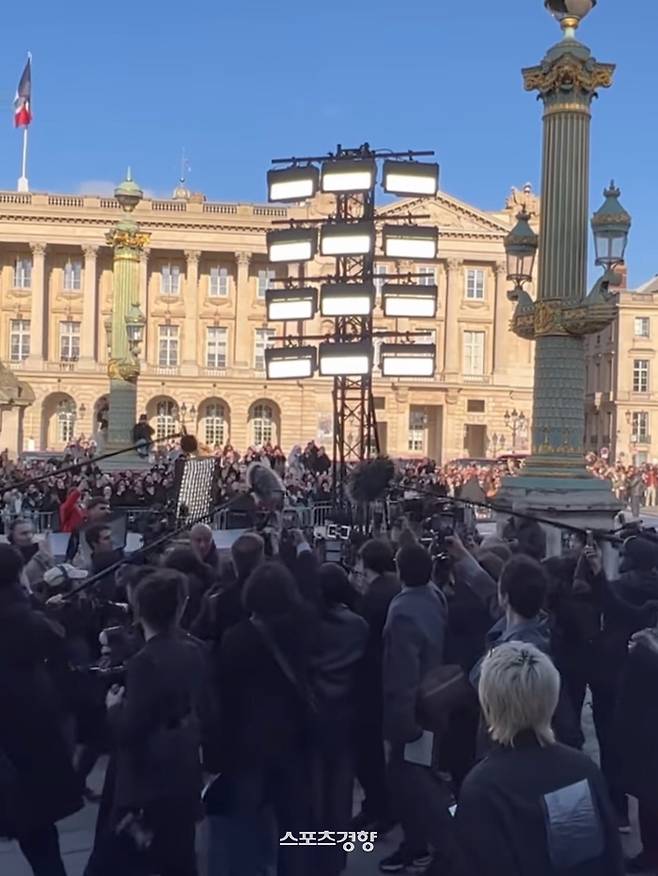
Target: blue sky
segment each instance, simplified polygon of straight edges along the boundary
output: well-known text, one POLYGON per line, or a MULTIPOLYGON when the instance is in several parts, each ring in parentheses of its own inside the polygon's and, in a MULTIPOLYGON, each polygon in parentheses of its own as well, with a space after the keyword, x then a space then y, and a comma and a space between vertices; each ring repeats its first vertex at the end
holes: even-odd
MULTIPOLYGON (((6 110, 6 123, 0 126, 0 187, 15 189, 19 158, 19 135, 12 127, 11 103, 28 48, 34 57, 30 179, 33 190, 68 191, 108 188, 131 163, 137 180, 152 193, 169 194, 177 179, 182 146, 190 157, 190 185, 215 200, 263 200, 270 157, 322 153, 337 144, 356 145, 366 140, 379 148, 435 148, 441 166, 443 190, 484 209, 500 209, 511 186, 531 182, 538 189, 540 164, 540 105, 523 90, 519 68, 537 63, 560 32, 538 0, 342 0, 288 4, 262 0, 146 0, 121 6, 84 0, 34 0, 27 6, 8 3, 3 11, 3 51, 0 55, 0 97, 6 110)), ((614 176, 623 189, 622 201, 635 220, 628 255, 631 283, 639 283, 658 273, 658 64, 658 4, 653 0, 602 0, 580 32, 599 60, 618 63, 615 86, 595 103, 592 136, 592 206, 599 206, 603 186, 614 176)))

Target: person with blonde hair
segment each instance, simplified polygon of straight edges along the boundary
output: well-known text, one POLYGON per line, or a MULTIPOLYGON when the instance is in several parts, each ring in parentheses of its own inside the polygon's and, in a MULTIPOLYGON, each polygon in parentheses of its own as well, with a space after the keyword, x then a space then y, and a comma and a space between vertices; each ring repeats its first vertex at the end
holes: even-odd
POLYGON ((456 872, 461 876, 555 876, 562 873, 572 876, 622 876, 624 867, 616 820, 600 770, 585 754, 556 743, 551 724, 560 694, 560 675, 548 656, 530 643, 512 641, 500 645, 483 660, 478 693, 483 714, 495 746, 488 756, 470 772, 463 785, 456 813, 456 872))

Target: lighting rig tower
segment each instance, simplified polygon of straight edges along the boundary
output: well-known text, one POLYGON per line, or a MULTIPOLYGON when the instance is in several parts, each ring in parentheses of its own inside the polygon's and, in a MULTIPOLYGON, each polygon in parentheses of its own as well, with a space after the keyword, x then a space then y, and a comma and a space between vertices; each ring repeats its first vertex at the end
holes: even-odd
POLYGON ((325 220, 287 220, 288 227, 270 231, 267 236, 269 262, 308 262, 318 254, 336 259, 333 274, 306 278, 300 268, 300 280, 285 279, 282 286, 267 289, 268 321, 299 321, 299 334, 280 337, 281 346, 265 350, 267 379, 296 379, 312 377, 317 369, 320 375, 333 377, 333 448, 334 504, 344 505, 347 467, 380 452, 372 389, 374 338, 405 341, 381 344, 381 367, 383 377, 434 376, 436 357, 435 344, 414 344, 414 333, 373 330, 373 312, 379 303, 385 317, 435 318, 437 303, 437 286, 420 285, 417 274, 377 274, 383 281, 381 302, 377 302, 374 269, 376 249, 381 246, 384 257, 432 260, 437 257, 438 235, 436 227, 414 225, 412 215, 388 217, 379 234, 374 196, 381 164, 382 187, 386 193, 408 197, 437 196, 439 165, 415 160, 435 153, 378 151, 365 144, 352 150, 338 146, 336 152, 318 157, 275 159, 267 177, 269 201, 301 202, 315 196, 318 191, 335 195, 335 212, 325 220), (319 313, 334 320, 333 331, 327 335, 303 335, 303 321, 314 319, 318 310, 318 288, 319 283, 319 313))

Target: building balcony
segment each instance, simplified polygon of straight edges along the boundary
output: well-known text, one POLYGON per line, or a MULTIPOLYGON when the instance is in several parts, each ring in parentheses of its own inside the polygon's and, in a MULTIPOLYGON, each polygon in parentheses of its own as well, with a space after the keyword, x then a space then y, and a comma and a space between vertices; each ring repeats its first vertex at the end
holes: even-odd
POLYGON ((44 363, 45 370, 48 372, 58 372, 62 373, 69 372, 73 372, 79 370, 78 359, 67 359, 54 362, 48 361, 44 363))
POLYGON ((482 385, 491 384, 492 380, 491 375, 480 375, 464 374, 462 376, 464 384, 478 384, 482 385))
POLYGON ((631 444, 635 446, 646 446, 651 445, 652 441, 651 436, 647 435, 631 435, 631 444))

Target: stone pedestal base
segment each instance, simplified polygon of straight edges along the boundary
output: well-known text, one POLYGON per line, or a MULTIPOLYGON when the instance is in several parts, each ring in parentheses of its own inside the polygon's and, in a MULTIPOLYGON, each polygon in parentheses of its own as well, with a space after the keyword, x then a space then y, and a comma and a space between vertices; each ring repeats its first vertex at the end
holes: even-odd
MULTIPOLYGON (((517 512, 580 528, 608 532, 617 527, 616 517, 623 508, 612 492, 610 482, 593 478, 562 478, 522 476, 506 478, 495 500, 496 506, 502 509, 497 516, 498 531, 501 533, 510 512, 517 512)), ((562 528, 548 524, 542 524, 547 536, 547 556, 557 556, 562 553, 562 528)), ((601 542, 606 573, 614 578, 617 571, 617 551, 609 543, 601 542)))
MULTIPOLYGON (((141 472, 145 472, 150 470, 152 466, 148 458, 144 459, 134 451, 124 453, 101 461, 98 465, 103 472, 110 473, 115 473, 123 471, 141 472)), ((120 446, 115 448, 109 446, 103 449, 104 453, 112 452, 113 449, 120 450, 120 446)))

